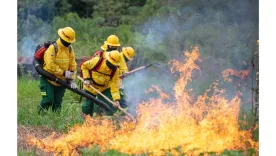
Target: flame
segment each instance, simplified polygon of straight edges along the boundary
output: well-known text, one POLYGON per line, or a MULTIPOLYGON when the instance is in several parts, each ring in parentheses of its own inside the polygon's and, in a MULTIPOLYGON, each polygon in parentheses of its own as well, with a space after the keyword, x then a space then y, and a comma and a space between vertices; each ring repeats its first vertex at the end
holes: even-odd
MULTIPOLYGON (((93 147, 93 145, 98 145, 102 147, 102 151, 112 149, 129 154, 139 154, 148 153, 151 155, 164 155, 169 149, 173 155, 179 155, 184 152, 187 155, 198 155, 201 153, 211 152, 222 153, 225 149, 232 150, 245 150, 249 148, 254 148, 258 149, 259 144, 251 139, 252 136, 250 131, 240 130, 238 120, 240 105, 240 99, 236 95, 233 99, 229 100, 224 97, 225 90, 218 90, 218 81, 214 82, 206 92, 195 99, 188 94, 190 90, 186 89, 186 85, 191 81, 192 71, 196 69, 199 70, 199 66, 195 63, 200 57, 198 47, 195 47, 191 53, 187 51, 184 52, 186 59, 184 64, 176 60, 171 61, 172 67, 171 72, 180 72, 180 77, 176 82, 174 88, 174 100, 155 85, 149 91, 155 90, 161 95, 160 98, 151 98, 149 101, 139 104, 137 110, 137 122, 121 122, 115 125, 111 120, 98 117, 93 119, 87 116, 84 125, 75 125, 68 133, 56 138, 54 134, 47 138, 41 140, 34 137, 30 136, 29 140, 29 144, 34 145, 43 150, 57 154, 68 155, 77 155, 79 147, 93 147), (213 89, 213 96, 206 95, 213 89)), ((229 69, 223 72, 224 77, 237 73, 234 69, 229 69)), ((238 72, 239 76, 244 74, 238 72)))
POLYGON ((244 70, 238 71, 234 69, 230 68, 228 69, 227 69, 222 72, 222 76, 224 79, 224 80, 232 82, 232 79, 228 77, 231 75, 234 75, 241 78, 243 81, 245 77, 248 76, 249 72, 249 70, 244 70))
POLYGON ((155 89, 162 99, 170 99, 169 95, 163 92, 162 91, 158 86, 152 85, 152 87, 146 90, 145 93, 147 93, 154 92, 154 88, 155 89))

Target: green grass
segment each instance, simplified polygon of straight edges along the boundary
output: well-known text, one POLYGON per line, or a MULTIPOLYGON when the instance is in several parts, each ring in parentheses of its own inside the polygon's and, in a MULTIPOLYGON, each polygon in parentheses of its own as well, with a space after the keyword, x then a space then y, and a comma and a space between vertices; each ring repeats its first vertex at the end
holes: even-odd
MULTIPOLYGON (((45 126, 51 128, 55 131, 66 133, 73 125, 84 122, 81 116, 81 103, 78 102, 80 96, 66 89, 65 95, 63 98, 62 108, 60 114, 53 113, 50 109, 46 115, 42 116, 38 115, 37 111, 37 107, 40 102, 41 98, 39 87, 39 81, 31 79, 26 75, 18 79, 18 106, 17 113, 18 117, 17 120, 19 125, 38 126, 45 126)), ((84 148, 80 149, 81 154, 85 156, 91 155, 112 156, 127 156, 127 154, 124 154, 117 151, 111 150, 101 153, 100 152, 100 147, 96 147, 94 148, 84 148)), ((244 113, 247 117, 246 119, 249 124, 246 126, 240 128, 245 129, 249 129, 253 122, 253 119, 250 110, 246 109, 242 109, 240 119, 241 120, 244 113)), ((243 151, 231 151, 225 150, 220 156, 240 156, 244 155, 243 151)), ((17 155, 24 156, 36 155, 36 151, 28 152, 30 151, 19 150, 17 155)), ((259 140, 258 129, 254 133, 254 140, 259 140)), ((250 155, 256 152, 254 149, 250 149, 246 152, 250 155)), ((167 155, 171 155, 170 150, 168 150, 167 155)), ((211 155, 217 155, 214 153, 208 153, 211 155)), ((143 154, 145 156, 148 154, 143 154)))
MULTIPOLYGON (((253 113, 252 115, 251 109, 243 107, 242 107, 240 111, 239 122, 240 120, 240 129, 243 130, 249 130, 254 124, 254 120, 253 113), (241 121, 246 121, 247 124, 246 125, 242 124, 241 125, 241 121), (244 120, 244 116, 245 114, 246 118, 244 120)), ((257 128, 257 129, 253 131, 253 140, 255 141, 259 141, 259 128, 257 128)), ((258 122, 257 123, 258 125, 258 122)))
POLYGON ((39 105, 41 98, 39 87, 39 81, 37 80, 28 79, 28 77, 23 77, 18 80, 18 108, 17 113, 18 119, 17 117, 18 124, 22 125, 39 126, 45 126, 51 128, 56 131, 65 132, 69 130, 72 126, 83 121, 81 114, 81 105, 78 101, 79 96, 75 94, 68 90, 67 89, 63 98, 62 107, 60 114, 55 113, 50 110, 44 116, 38 115, 37 110, 37 106, 39 105))
MULTIPOLYGON (((131 155, 127 154, 124 154, 114 150, 109 150, 105 152, 101 153, 100 152, 100 147, 97 147, 97 146, 93 148, 84 148, 80 150, 81 154, 84 156, 92 156, 90 155, 97 156, 147 156, 150 154, 143 154, 139 155, 135 154, 131 155)), ((244 156, 245 154, 245 151, 234 151, 226 150, 222 153, 217 155, 216 153, 210 152, 208 154, 211 156, 244 156)), ((257 154, 256 153, 255 149, 248 149, 246 152, 247 153, 246 156, 251 156, 255 154, 257 154)), ((169 149, 166 153, 166 156, 173 156, 169 149)), ((183 153, 179 153, 179 155, 184 156, 186 155, 183 153)), ((202 154, 199 155, 202 156, 207 153, 202 153, 202 154)))
POLYGON ((32 152, 22 151, 18 151, 18 156, 36 156, 36 153, 32 152))
POLYGON ((129 156, 128 154, 124 154, 114 150, 110 150, 102 153, 100 151, 100 147, 96 147, 92 148, 84 148, 80 150, 80 151, 83 156, 92 156, 90 155, 97 156, 99 155, 104 156, 129 156))

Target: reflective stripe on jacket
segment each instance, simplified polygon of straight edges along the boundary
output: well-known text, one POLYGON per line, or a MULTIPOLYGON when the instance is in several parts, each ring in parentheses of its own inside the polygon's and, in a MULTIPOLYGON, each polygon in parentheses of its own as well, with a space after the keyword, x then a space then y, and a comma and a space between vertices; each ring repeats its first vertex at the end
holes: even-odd
MULTIPOLYGON (((45 51, 44 56, 44 64, 43 69, 47 71, 55 76, 60 79, 65 80, 65 76, 64 78, 63 73, 65 71, 74 71, 73 79, 77 78, 76 77, 76 68, 77 64, 75 60, 75 57, 73 48, 71 46, 71 50, 70 53, 68 47, 63 46, 59 38, 56 42, 58 47, 58 51, 56 53, 53 45, 52 45, 45 51)), ((60 86, 60 85, 52 81, 48 80, 50 83, 56 86, 60 86)))

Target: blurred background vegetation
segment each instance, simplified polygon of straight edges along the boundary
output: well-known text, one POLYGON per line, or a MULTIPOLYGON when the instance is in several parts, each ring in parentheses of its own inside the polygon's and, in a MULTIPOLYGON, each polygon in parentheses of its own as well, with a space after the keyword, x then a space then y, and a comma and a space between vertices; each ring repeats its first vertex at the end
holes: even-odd
MULTIPOLYGON (((76 31, 76 41, 73 45, 76 56, 91 56, 103 43, 109 35, 114 34, 118 36, 122 46, 132 46, 136 50, 137 55, 134 61, 129 64, 130 69, 144 65, 151 62, 157 62, 162 65, 163 71, 150 70, 150 74, 153 82, 164 85, 163 89, 171 85, 163 79, 172 79, 164 70, 169 71, 168 61, 172 59, 185 60, 184 51, 187 50, 191 51, 194 46, 199 46, 202 61, 198 62, 201 70, 194 75, 191 85, 196 95, 204 92, 209 87, 212 82, 220 77, 222 71, 228 68, 232 68, 238 70, 250 70, 250 75, 243 82, 241 87, 243 92, 248 94, 246 100, 251 94, 251 88, 256 87, 256 73, 258 69, 258 65, 253 67, 251 63, 258 59, 258 55, 253 55, 257 47, 256 42, 259 37, 259 7, 258 0, 214 0, 210 1, 202 0, 54 0, 50 1, 44 0, 18 0, 18 56, 23 56, 28 57, 33 55, 36 45, 42 43, 47 40, 54 40, 58 39, 57 30, 68 25, 76 31), (156 75, 159 75, 156 81, 156 75)), ((229 83, 226 88, 233 87, 233 84, 229 83)), ((234 88, 229 94, 235 95, 234 88)))
POLYGON ((177 58, 182 55, 184 50, 190 49, 191 51, 192 46, 199 45, 201 54, 206 63, 217 64, 228 67, 245 68, 246 65, 241 62, 243 61, 250 62, 253 47, 258 37, 258 0, 245 0, 241 1, 229 0, 213 0, 211 1, 197 0, 94 0, 18 0, 18 56, 31 56, 37 44, 42 43, 46 40, 57 40, 57 29, 67 26, 71 26, 76 32, 76 43, 73 45, 77 56, 89 55, 100 48, 106 38, 111 34, 116 34, 119 38, 123 46, 131 45, 135 48, 138 54, 135 64, 140 65, 152 60, 166 62, 173 58, 177 58))

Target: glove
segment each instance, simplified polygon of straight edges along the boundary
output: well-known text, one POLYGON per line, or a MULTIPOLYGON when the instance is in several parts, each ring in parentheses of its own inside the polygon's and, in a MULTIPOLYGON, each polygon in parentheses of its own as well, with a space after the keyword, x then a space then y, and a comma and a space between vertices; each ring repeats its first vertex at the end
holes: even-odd
POLYGON ((64 74, 65 78, 70 79, 72 79, 72 77, 74 73, 73 71, 64 71, 63 76, 64 74))
POLYGON ((75 81, 73 80, 71 80, 70 83, 70 87, 73 89, 77 89, 77 85, 75 81))
POLYGON ((115 107, 119 107, 120 105, 119 101, 115 101, 114 104, 115 102, 115 107))
POLYGON ((123 72, 125 73, 123 73, 119 76, 122 80, 123 79, 128 75, 128 72, 123 72))
POLYGON ((83 84, 87 86, 91 85, 90 84, 90 80, 84 80, 83 84))

